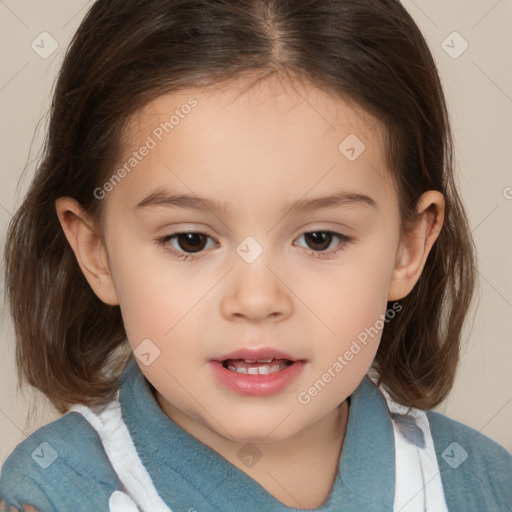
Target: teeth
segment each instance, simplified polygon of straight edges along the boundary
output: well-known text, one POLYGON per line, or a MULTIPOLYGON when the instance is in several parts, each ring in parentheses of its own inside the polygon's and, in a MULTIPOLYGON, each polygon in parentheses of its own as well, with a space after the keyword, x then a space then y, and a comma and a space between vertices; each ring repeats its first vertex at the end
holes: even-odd
POLYGON ((253 360, 243 360, 247 363, 257 363, 255 362, 262 363, 269 363, 274 359, 272 358, 267 358, 269 359, 253 360))
POLYGON ((289 365, 285 363, 283 363, 276 365, 270 365, 266 364, 261 366, 255 366, 246 368, 244 367, 236 367, 232 365, 228 365, 227 368, 228 370, 243 374, 258 375, 256 374, 265 375, 276 372, 288 367, 289 365))

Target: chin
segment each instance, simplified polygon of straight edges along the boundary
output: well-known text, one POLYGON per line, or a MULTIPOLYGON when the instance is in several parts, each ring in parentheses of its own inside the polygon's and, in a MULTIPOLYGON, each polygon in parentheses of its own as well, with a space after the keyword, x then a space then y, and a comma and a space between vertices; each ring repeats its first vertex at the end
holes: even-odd
POLYGON ((286 427, 282 428, 283 419, 286 415, 276 418, 267 416, 265 417, 260 415, 258 418, 246 418, 241 422, 233 422, 225 423, 226 427, 229 431, 229 434, 224 430, 215 425, 215 432, 226 439, 238 443, 252 443, 256 444, 263 443, 269 443, 284 440, 294 435, 295 431, 291 432, 286 427))

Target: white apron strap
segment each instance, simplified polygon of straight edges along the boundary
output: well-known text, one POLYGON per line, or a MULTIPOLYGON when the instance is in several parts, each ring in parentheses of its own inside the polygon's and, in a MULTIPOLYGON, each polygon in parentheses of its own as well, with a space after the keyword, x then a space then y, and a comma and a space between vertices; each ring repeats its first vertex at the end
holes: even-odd
POLYGON ((150 476, 139 457, 121 413, 121 409, 118 392, 115 399, 98 414, 94 412, 87 406, 80 404, 73 405, 69 410, 81 414, 98 433, 109 462, 123 485, 126 493, 117 490, 110 496, 109 507, 109 512, 172 512, 159 495, 152 481, 150 476))
MULTIPOLYGON (((445 500, 439 468, 427 417, 424 411, 407 408, 394 402, 382 386, 378 388, 386 400, 392 422, 395 444, 395 495, 393 512, 449 512, 445 500)), ((172 512, 159 495, 137 452, 122 416, 118 393, 115 400, 98 414, 94 413, 90 408, 80 404, 73 405, 69 410, 82 414, 85 418, 98 433, 109 461, 124 487, 126 494, 116 490, 112 495, 109 502, 110 512, 172 512)))
POLYGON ((403 406, 393 401, 385 389, 382 386, 378 388, 386 400, 392 423, 395 443, 395 487, 394 512, 449 512, 445 500, 440 473, 427 415, 424 411, 403 406))

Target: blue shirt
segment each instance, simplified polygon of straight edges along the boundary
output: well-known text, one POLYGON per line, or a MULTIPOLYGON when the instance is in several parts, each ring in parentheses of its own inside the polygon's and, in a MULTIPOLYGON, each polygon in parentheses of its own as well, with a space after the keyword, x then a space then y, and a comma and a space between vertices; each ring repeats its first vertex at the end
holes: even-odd
MULTIPOLYGON (((123 417, 140 458, 160 495, 173 512, 258 512, 262 511, 279 512, 298 510, 283 505, 254 480, 178 426, 162 412, 134 358, 131 358, 120 379, 120 400, 123 417)), ((69 412, 60 418, 40 428, 15 448, 3 466, 0 482, 0 499, 19 508, 24 504, 31 504, 42 512, 86 512, 109 511, 109 498, 115 490, 122 490, 122 485, 109 463, 96 432, 79 412, 69 412)), ((395 469, 393 432, 385 400, 372 382, 366 376, 351 396, 348 424, 335 482, 324 505, 314 510, 325 512, 391 512, 393 507, 395 469)), ((430 410, 428 416, 449 512, 512 512, 512 455, 497 443, 473 429, 430 410)))

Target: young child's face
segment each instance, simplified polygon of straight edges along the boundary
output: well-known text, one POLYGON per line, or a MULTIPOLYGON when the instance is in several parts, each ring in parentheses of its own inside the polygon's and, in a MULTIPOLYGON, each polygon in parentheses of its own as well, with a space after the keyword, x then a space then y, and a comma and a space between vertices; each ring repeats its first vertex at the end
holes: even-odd
POLYGON ((382 126, 366 113, 311 87, 295 86, 297 91, 272 79, 237 98, 238 89, 190 90, 157 98, 130 121, 126 154, 119 168, 133 156, 127 175, 107 194, 105 239, 109 265, 130 344, 139 357, 138 365, 156 389, 160 406, 175 422, 191 432, 206 428, 227 439, 239 441, 274 441, 292 436, 330 414, 355 390, 368 370, 378 349, 399 240, 398 196, 385 163, 382 126), (296 361, 286 372, 283 381, 264 386, 246 386, 246 382, 257 382, 258 376, 241 374, 212 361, 244 348, 277 350, 296 361), (138 203, 157 190, 164 194, 186 195, 224 204, 222 209, 167 204, 137 207, 138 203), (290 204, 331 196, 336 193, 367 195, 371 200, 342 201, 318 207, 290 209, 290 204), (177 237, 167 242, 167 246, 189 257, 184 260, 166 250, 156 240, 185 231, 205 233, 209 236, 177 237), (332 231, 351 239, 348 243, 324 232, 332 231), (171 127, 162 128, 174 113, 171 127), (228 376, 229 386, 219 376, 228 376))

